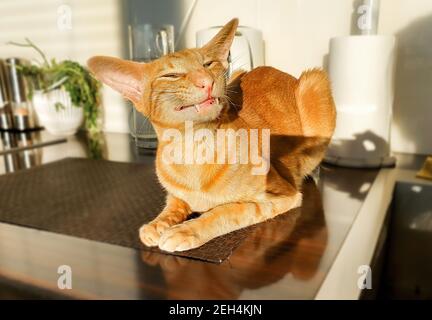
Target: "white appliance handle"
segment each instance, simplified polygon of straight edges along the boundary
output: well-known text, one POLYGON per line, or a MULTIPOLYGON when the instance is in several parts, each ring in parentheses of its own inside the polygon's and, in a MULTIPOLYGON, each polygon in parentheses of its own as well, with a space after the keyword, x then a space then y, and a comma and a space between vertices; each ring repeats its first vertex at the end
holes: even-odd
POLYGON ((248 59, 249 60, 251 65, 251 69, 254 69, 254 63, 253 58, 251 45, 249 40, 247 36, 243 34, 239 29, 237 32, 236 30, 236 35, 234 36, 238 36, 241 37, 245 39, 247 45, 247 49, 248 59))

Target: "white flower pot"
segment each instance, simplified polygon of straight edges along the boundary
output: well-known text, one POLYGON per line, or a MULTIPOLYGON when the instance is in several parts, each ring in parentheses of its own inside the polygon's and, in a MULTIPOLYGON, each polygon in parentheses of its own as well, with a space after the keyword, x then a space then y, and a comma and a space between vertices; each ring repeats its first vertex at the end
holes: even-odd
POLYGON ((74 106, 71 100, 68 92, 62 89, 57 89, 48 92, 36 91, 34 92, 32 102, 40 124, 45 127, 47 131, 54 135, 68 136, 75 134, 84 121, 84 115, 83 108, 74 106), (59 102, 65 107, 56 109, 55 105, 59 102))

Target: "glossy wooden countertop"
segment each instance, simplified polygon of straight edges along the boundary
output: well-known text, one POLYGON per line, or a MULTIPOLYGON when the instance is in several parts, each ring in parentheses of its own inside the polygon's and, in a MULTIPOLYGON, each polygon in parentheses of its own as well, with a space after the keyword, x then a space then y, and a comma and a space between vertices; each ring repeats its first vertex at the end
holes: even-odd
MULTIPOLYGON (((250 235, 233 253, 229 259, 218 265, 169 255, 131 249, 18 226, 0 223, 0 298, 54 298, 58 297, 91 298, 147 299, 151 298, 188 299, 313 299, 332 264, 377 174, 377 170, 359 170, 322 166, 317 183, 311 181, 305 186, 303 207, 270 222, 257 226, 250 235), (61 290, 57 286, 58 275, 57 270, 62 264, 72 267, 72 289, 61 290)), ((2 155, 0 159, 0 174, 69 157, 97 157, 115 161, 138 162, 153 165, 154 157, 153 153, 139 154, 127 134, 105 134, 96 141, 90 141, 82 135, 70 138, 68 142, 2 155)), ((25 139, 27 144, 55 139, 43 132, 38 134, 28 135, 25 139)))

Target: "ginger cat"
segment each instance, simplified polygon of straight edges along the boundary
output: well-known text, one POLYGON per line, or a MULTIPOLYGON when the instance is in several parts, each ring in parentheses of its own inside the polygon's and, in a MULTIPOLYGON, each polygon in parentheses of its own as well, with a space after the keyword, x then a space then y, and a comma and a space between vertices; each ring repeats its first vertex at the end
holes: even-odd
POLYGON ((100 56, 92 57, 88 62, 89 68, 97 78, 119 92, 133 103, 138 110, 150 119, 158 136, 159 143, 156 160, 156 171, 160 182, 167 191, 166 206, 158 216, 139 230, 140 239, 146 246, 157 246, 161 249, 170 252, 187 250, 198 247, 214 238, 238 229, 267 220, 301 205, 302 198, 301 189, 302 181, 321 161, 334 130, 336 113, 328 79, 324 72, 316 69, 304 72, 299 79, 270 67, 259 67, 247 73, 238 73, 227 83, 228 55, 239 21, 233 18, 204 48, 189 49, 167 55, 149 63, 141 63, 100 56), (184 161, 189 157, 194 157, 208 145, 212 146, 211 152, 217 153, 221 150, 227 154, 245 151, 237 144, 222 144, 222 149, 216 148, 220 141, 214 142, 205 135, 194 135, 192 143, 192 152, 183 141, 188 139, 187 122, 193 122, 192 134, 204 129, 216 136, 219 129, 231 129, 235 132, 246 129, 250 134, 250 142, 246 149, 252 155, 252 148, 258 146, 258 157, 269 166, 263 174, 252 174, 257 164, 234 157, 234 161, 195 163, 184 161), (182 161, 166 161, 167 149, 185 152, 176 154, 182 161), (167 140, 166 134, 174 130, 183 138, 167 140), (198 218, 185 221, 192 212, 201 213, 198 218), (252 143, 252 130, 258 130, 258 139, 252 143), (271 133, 268 139, 265 130, 271 133))

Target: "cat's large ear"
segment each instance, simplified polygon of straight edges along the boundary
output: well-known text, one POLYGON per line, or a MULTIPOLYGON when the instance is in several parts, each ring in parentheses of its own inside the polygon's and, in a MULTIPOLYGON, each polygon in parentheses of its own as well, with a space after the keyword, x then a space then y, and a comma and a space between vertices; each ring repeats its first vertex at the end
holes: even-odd
POLYGON ((202 49, 206 52, 206 54, 212 57, 221 61, 226 61, 228 57, 229 51, 234 38, 237 27, 239 22, 237 18, 234 18, 225 25, 202 49))
POLYGON ((144 73, 145 64, 131 61, 124 60, 112 57, 100 56, 96 56, 91 58, 87 61, 87 65, 96 78, 120 93, 126 98, 135 104, 139 104, 142 99, 145 78, 144 73))

